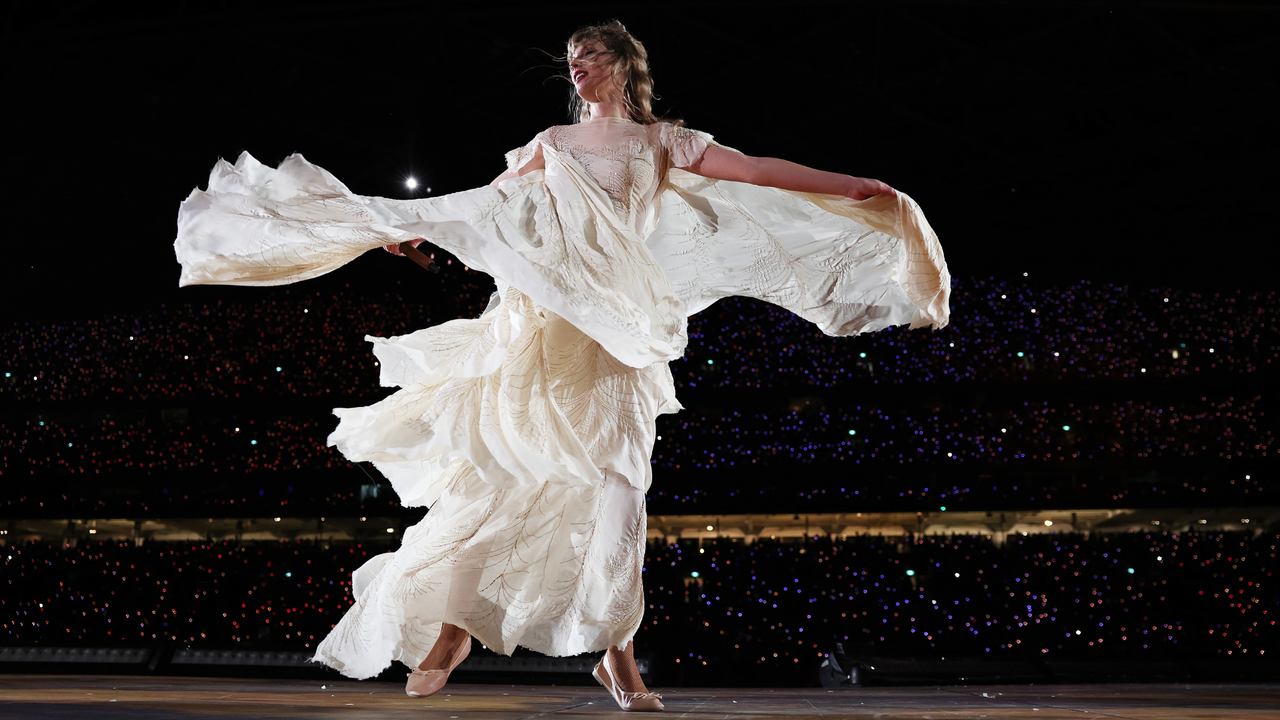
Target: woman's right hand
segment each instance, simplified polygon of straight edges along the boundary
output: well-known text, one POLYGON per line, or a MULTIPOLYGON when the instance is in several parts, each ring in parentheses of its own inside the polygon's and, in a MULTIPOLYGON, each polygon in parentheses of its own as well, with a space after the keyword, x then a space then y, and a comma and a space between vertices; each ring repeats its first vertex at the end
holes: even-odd
MULTIPOLYGON (((404 257, 404 253, 400 250, 399 243, 393 244, 384 246, 384 250, 394 255, 404 257)), ((416 239, 410 242, 412 247, 417 248, 418 245, 426 241, 423 239, 416 239)))

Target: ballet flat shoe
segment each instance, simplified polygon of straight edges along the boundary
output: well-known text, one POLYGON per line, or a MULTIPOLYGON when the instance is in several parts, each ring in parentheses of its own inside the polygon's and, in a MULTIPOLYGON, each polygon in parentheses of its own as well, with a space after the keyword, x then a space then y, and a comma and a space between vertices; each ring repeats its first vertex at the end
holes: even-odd
POLYGON ((409 674, 406 686, 406 694, 412 697, 425 697, 435 694, 445 686, 449 675, 456 667, 462 663, 469 654, 471 647, 471 638, 470 635, 455 654, 448 668, 427 670, 415 669, 409 674))
POLYGON ((607 650, 600 663, 595 666, 592 673, 594 678, 609 691, 621 709, 625 711, 659 711, 664 709, 660 694, 645 692, 630 692, 624 691, 615 683, 614 674, 608 664, 608 654, 607 650))

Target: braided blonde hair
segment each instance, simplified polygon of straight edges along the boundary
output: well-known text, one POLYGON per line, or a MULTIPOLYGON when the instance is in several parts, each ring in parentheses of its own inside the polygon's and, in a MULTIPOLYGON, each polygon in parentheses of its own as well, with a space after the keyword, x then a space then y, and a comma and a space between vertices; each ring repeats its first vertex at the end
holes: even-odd
MULTIPOLYGON (((578 46, 594 41, 599 43, 613 56, 612 73, 615 77, 622 76, 623 102, 632 121, 646 125, 661 121, 652 111, 652 100, 659 97, 653 93, 654 82, 649 69, 647 52, 642 44, 628 32, 623 24, 616 19, 604 23, 580 28, 569 39, 567 60, 578 46)), ((570 91, 570 112, 577 122, 590 121, 590 107, 575 91, 570 91)))

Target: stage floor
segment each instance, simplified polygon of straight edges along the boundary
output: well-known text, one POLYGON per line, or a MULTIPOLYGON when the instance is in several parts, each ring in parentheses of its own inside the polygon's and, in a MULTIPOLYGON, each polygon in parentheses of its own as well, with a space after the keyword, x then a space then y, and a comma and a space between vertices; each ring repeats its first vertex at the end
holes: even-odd
MULTIPOLYGON (((0 675, 0 718, 7 720, 165 720, 285 718, 513 720, 525 718, 580 718, 624 715, 600 688, 454 684, 431 698, 409 699, 398 684, 340 681, 216 679, 160 677, 0 675)), ((1139 720, 1237 720, 1280 717, 1280 684, 1217 685, 1137 684, 1126 685, 988 686, 848 689, 834 692, 821 689, 772 689, 760 690, 682 689, 665 692, 666 717, 719 719, 814 718, 946 719, 951 720, 1019 718, 1049 719, 1094 717, 1139 720)))

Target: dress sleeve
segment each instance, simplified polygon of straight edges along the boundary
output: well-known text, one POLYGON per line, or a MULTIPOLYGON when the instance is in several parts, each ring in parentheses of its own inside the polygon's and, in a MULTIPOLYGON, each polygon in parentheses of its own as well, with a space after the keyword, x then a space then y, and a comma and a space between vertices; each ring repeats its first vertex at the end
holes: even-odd
POLYGON ((541 133, 525 145, 510 151, 506 153, 505 158, 508 172, 516 172, 528 162, 532 159, 542 138, 541 133))
POLYGON ((685 168, 697 162, 702 156, 708 146, 712 141, 712 135, 682 126, 678 126, 664 122, 659 124, 658 131, 658 139, 659 143, 667 154, 671 166, 679 168, 685 168))

